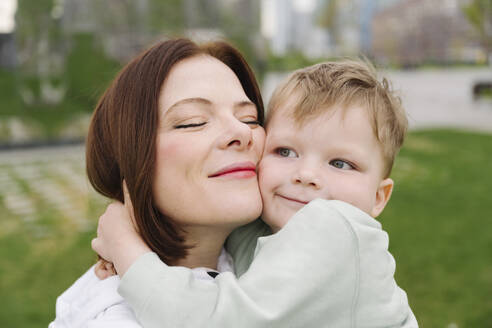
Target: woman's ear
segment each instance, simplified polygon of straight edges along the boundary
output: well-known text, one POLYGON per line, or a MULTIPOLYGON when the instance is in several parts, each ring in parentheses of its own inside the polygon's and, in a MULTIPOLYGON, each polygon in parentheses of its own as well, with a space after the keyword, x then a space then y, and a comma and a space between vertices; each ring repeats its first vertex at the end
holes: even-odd
POLYGON ((376 197, 374 206, 371 212, 371 216, 375 218, 375 217, 379 216, 384 209, 391 196, 394 184, 393 180, 389 178, 387 178, 381 181, 376 193, 376 197))

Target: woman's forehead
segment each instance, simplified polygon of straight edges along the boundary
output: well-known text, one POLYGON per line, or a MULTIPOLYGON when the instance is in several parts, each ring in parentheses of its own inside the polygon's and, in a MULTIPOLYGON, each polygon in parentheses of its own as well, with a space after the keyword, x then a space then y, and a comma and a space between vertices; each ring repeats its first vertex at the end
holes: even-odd
POLYGON ((201 55, 183 60, 174 65, 162 86, 159 98, 160 108, 165 111, 172 107, 176 104, 191 99, 203 99, 202 103, 208 102, 211 104, 219 103, 230 104, 245 101, 249 101, 244 91, 238 78, 230 68, 219 60, 211 56, 205 55, 201 55))

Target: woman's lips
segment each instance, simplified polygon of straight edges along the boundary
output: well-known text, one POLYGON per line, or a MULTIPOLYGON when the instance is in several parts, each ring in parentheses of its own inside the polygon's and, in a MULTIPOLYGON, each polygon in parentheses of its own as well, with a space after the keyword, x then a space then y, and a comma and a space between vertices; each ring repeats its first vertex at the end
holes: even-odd
POLYGON ((248 178, 256 176, 256 165, 252 162, 244 162, 240 163, 235 163, 227 166, 223 168, 209 176, 209 178, 225 177, 234 178, 248 178))

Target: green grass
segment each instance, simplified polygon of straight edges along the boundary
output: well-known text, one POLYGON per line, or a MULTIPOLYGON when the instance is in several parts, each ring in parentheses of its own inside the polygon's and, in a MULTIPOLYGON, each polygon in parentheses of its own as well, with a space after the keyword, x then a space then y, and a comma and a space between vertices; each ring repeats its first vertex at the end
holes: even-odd
MULTIPOLYGON (((41 195, 34 192, 27 181, 14 173, 12 165, 0 165, 0 172, 9 174, 21 192, 29 195, 36 209, 34 219, 26 220, 21 216, 9 211, 4 201, 8 194, 6 190, 0 191, 0 212, 2 216, 0 222, 0 289, 3 297, 0 301, 0 327, 46 327, 54 317, 54 304, 57 296, 73 283, 74 279, 95 262, 95 256, 90 247, 90 241, 95 235, 96 220, 104 208, 104 201, 92 191, 85 193, 72 189, 70 183, 57 176, 52 178, 53 170, 46 171, 49 164, 43 163, 35 164, 44 179, 51 179, 63 190, 71 190, 71 200, 78 202, 76 206, 80 209, 80 215, 89 219, 90 227, 89 231, 85 231, 61 211, 54 208, 41 195)), ((80 175, 84 174, 83 165, 70 160, 80 175)))
MULTIPOLYGON (((0 286, 2 290, 3 299, 1 303, 0 316, 1 327, 45 327, 54 317, 54 304, 57 296, 73 282, 75 277, 88 268, 88 265, 96 259, 90 249, 90 241, 94 233, 83 233, 71 236, 69 240, 59 234, 54 234, 49 239, 36 237, 29 228, 24 231, 18 231, 14 234, 2 237, 0 241, 0 254, 1 260, 0 271, 2 276, 0 286)), ((48 213, 41 219, 47 220, 48 213)), ((55 229, 56 225, 51 224, 50 228, 55 229)))
MULTIPOLYGON (((459 327, 492 327, 492 264, 490 252, 492 248, 492 135, 442 130, 411 132, 396 162, 393 175, 396 184, 393 196, 381 219, 383 226, 390 236, 390 249, 397 262, 396 280, 407 291, 412 308, 417 317, 421 327, 447 327, 453 322, 459 327)), ((54 317, 56 297, 62 292, 94 262, 94 255, 90 248, 90 240, 95 235, 94 228, 88 232, 79 232, 56 211, 40 201, 38 218, 33 222, 25 222, 5 209, 0 191, 0 291, 0 327, 45 327, 54 317)), ((87 215, 95 221, 102 211, 103 204, 91 201, 91 195, 87 201, 87 215)))
POLYGON ((454 322, 460 327, 492 327, 492 264, 490 251, 492 247, 492 136, 448 131, 424 131, 411 134, 396 163, 393 175, 395 182, 394 194, 381 219, 390 236, 390 249, 397 261, 397 281, 407 291, 410 303, 422 327, 445 327, 454 322))

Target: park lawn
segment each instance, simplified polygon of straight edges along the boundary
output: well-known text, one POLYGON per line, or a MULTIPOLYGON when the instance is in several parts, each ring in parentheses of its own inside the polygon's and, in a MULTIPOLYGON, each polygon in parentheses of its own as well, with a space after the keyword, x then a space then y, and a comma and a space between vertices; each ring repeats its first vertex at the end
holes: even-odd
MULTIPOLYGON (((88 227, 82 228, 74 222, 65 217, 36 194, 32 193, 32 201, 36 203, 37 213, 35 219, 23 220, 18 216, 12 215, 4 217, 8 210, 0 198, 0 212, 2 216, 0 235, 0 288, 2 297, 0 301, 0 327, 47 327, 48 323, 54 318, 54 304, 57 296, 73 282, 75 278, 87 269, 96 259, 95 255, 90 248, 90 242, 95 234, 97 219, 104 209, 106 202, 93 192, 81 200, 86 204, 85 215, 89 220, 88 227)), ((0 166, 0 170, 9 169, 4 166, 0 166)), ((28 184, 24 187, 29 188, 28 184)))
POLYGON ((407 292, 411 306, 422 327, 448 327, 453 322, 459 327, 492 327, 492 259, 490 251, 492 247, 492 135, 437 130, 411 133, 397 160, 392 177, 395 181, 394 195, 380 219, 390 236, 390 250, 395 257, 397 265, 396 277, 398 282, 407 292))
MULTIPOLYGON (((407 291, 410 303, 421 327, 449 327, 453 323, 458 327, 492 327, 492 264, 490 253, 492 246, 492 177, 492 135, 444 130, 411 132, 396 162, 392 176, 396 183, 392 198, 381 218, 384 229, 390 234, 390 249, 397 262, 396 280, 407 291)), ((29 222, 24 222, 14 217, 6 216, 0 236, 0 327, 35 327, 46 326, 54 317, 56 296, 62 292, 95 261, 89 245, 95 229, 95 220, 104 206, 100 203, 88 202, 88 214, 94 221, 92 229, 85 232, 77 232, 47 207, 40 211, 36 225, 51 229, 49 234, 37 234, 29 222)), ((7 213, 3 203, 0 198, 0 213, 7 213)))

